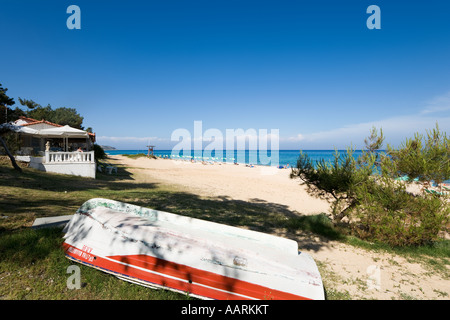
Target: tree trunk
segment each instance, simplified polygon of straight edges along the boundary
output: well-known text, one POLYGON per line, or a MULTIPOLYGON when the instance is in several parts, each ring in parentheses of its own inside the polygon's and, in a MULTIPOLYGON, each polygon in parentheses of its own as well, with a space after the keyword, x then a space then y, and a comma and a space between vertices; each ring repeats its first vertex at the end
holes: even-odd
POLYGON ((9 157, 14 168, 15 169, 20 172, 22 172, 22 170, 17 164, 14 157, 10 152, 5 142, 2 137, 0 137, 0 141, 8 156, 9 157))

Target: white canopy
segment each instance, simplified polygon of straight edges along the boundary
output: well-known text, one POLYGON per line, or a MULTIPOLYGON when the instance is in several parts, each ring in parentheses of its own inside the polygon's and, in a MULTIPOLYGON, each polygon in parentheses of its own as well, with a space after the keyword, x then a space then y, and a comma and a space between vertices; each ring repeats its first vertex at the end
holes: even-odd
POLYGON ((61 137, 74 138, 84 138, 88 137, 88 133, 85 131, 71 127, 67 125, 64 125, 66 126, 44 129, 39 130, 38 133, 40 136, 53 137, 58 137, 63 138, 61 137))
POLYGON ((37 130, 32 128, 19 126, 17 126, 12 130, 19 133, 23 133, 32 135, 36 135, 40 132, 37 130))
POLYGON ((49 128, 43 129, 38 130, 24 126, 20 126, 9 124, 0 125, 1 130, 5 126, 11 130, 20 133, 42 138, 62 138, 64 142, 64 150, 68 151, 68 142, 69 138, 84 138, 88 139, 89 135, 88 132, 78 129, 71 127, 67 125, 60 127, 49 128))
POLYGON ((4 124, 0 124, 0 131, 13 131, 19 133, 34 134, 38 134, 38 130, 33 129, 28 127, 19 126, 12 123, 2 123, 4 124))

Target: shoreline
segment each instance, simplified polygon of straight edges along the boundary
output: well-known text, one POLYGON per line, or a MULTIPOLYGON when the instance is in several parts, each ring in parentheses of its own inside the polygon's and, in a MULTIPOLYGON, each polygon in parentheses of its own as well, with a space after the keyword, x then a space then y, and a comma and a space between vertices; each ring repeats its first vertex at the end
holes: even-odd
MULTIPOLYGON (((300 154, 300 150, 279 150, 273 160, 267 153, 262 150, 258 151, 254 150, 223 150, 216 155, 219 157, 212 157, 212 154, 203 154, 204 150, 194 150, 188 151, 189 155, 182 155, 176 154, 172 157, 172 150, 155 150, 153 154, 154 156, 166 159, 189 161, 192 157, 196 161, 212 161, 220 163, 232 163, 237 162, 240 164, 247 164, 251 163, 255 165, 273 166, 284 165, 296 166, 298 158, 300 154), (275 165, 261 163, 261 159, 268 162, 274 161, 275 165)), ((334 156, 335 150, 301 150, 307 153, 316 161, 323 159, 327 160, 334 156)), ((108 156, 123 155, 133 155, 142 154, 147 156, 148 150, 111 150, 105 151, 108 156)), ((360 154, 362 150, 355 150, 355 154, 360 154)), ((338 150, 338 152, 345 152, 345 150, 338 150)))
POLYGON ((199 162, 182 161, 171 159, 149 159, 145 157, 134 159, 121 155, 108 155, 110 159, 118 162, 130 168, 147 182, 156 181, 167 184, 176 185, 200 196, 213 197, 223 197, 256 203, 272 203, 280 206, 299 215, 309 215, 329 212, 330 206, 328 202, 309 195, 306 191, 306 187, 300 185, 299 180, 289 178, 291 170, 268 166, 255 165, 251 167, 240 164, 236 165, 231 163, 223 164, 203 164, 199 162))
MULTIPOLYGON (((134 158, 123 155, 107 155, 111 159, 123 163, 137 170, 145 170, 145 175, 149 179, 156 179, 163 183, 181 186, 200 196, 225 197, 252 202, 263 202, 279 204, 299 215, 309 215, 323 213, 330 214, 331 204, 325 200, 309 194, 306 187, 300 183, 298 178, 290 179, 291 168, 256 164, 248 164, 224 162, 214 162, 165 158, 158 158, 150 159, 146 156, 134 158)), ((415 195, 421 194, 424 186, 417 181, 406 185, 406 191, 415 195)), ((426 188, 432 192, 440 192, 439 187, 432 186, 426 188)))

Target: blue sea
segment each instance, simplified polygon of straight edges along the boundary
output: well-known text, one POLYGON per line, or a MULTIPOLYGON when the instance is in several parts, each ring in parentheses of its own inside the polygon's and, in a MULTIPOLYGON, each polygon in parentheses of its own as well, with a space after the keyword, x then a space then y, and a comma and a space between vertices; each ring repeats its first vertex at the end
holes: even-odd
MULTIPOLYGON (((215 154, 213 150, 209 152, 198 150, 193 150, 187 154, 183 154, 183 153, 172 155, 172 150, 154 150, 153 155, 165 158, 170 158, 180 160, 186 160, 205 161, 238 163, 243 164, 265 165, 280 166, 284 167, 288 165, 295 168, 300 154, 300 150, 279 150, 277 155, 275 152, 273 158, 270 150, 265 151, 233 150, 224 150, 222 154, 215 154)), ((301 150, 305 153, 315 162, 319 161, 323 159, 326 161, 333 161, 334 159, 335 150, 301 150)), ((105 153, 110 155, 133 154, 147 154, 149 150, 143 149, 141 150, 105 150, 105 153)), ((354 150, 353 156, 357 158, 362 155, 362 150, 354 150)), ((338 150, 338 152, 341 156, 345 154, 347 150, 338 150)), ((443 182, 450 185, 450 180, 447 180, 443 182)))
MULTIPOLYGON (((270 150, 251 151, 247 150, 223 150, 222 154, 211 151, 192 150, 187 155, 182 152, 172 155, 172 150, 154 150, 153 155, 161 157, 182 160, 212 161, 227 162, 245 164, 265 165, 284 166, 288 165, 292 167, 296 166, 300 151, 298 150, 279 150, 278 155, 274 152, 273 156, 270 150)), ((318 161, 322 159, 326 160, 326 161, 334 159, 335 150, 301 150, 305 153, 314 161, 318 161)), ((104 151, 110 155, 133 154, 147 154, 148 150, 110 150, 104 151)), ((362 150, 356 150, 354 153, 354 157, 358 157, 362 154, 362 150)), ((341 155, 345 154, 347 150, 337 150, 341 155)))

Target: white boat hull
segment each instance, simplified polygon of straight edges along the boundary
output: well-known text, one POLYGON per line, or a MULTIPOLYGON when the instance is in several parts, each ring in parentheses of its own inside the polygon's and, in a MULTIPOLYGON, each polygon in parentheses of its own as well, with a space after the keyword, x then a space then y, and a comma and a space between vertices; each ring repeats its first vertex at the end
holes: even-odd
POLYGON ((295 241, 262 233, 150 209, 110 200, 97 198, 89 200, 80 207, 65 228, 65 239, 63 246, 67 257, 73 260, 115 275, 122 279, 143 285, 183 292, 205 299, 324 299, 324 292, 320 274, 314 261, 307 253, 298 253, 298 246, 295 241))

